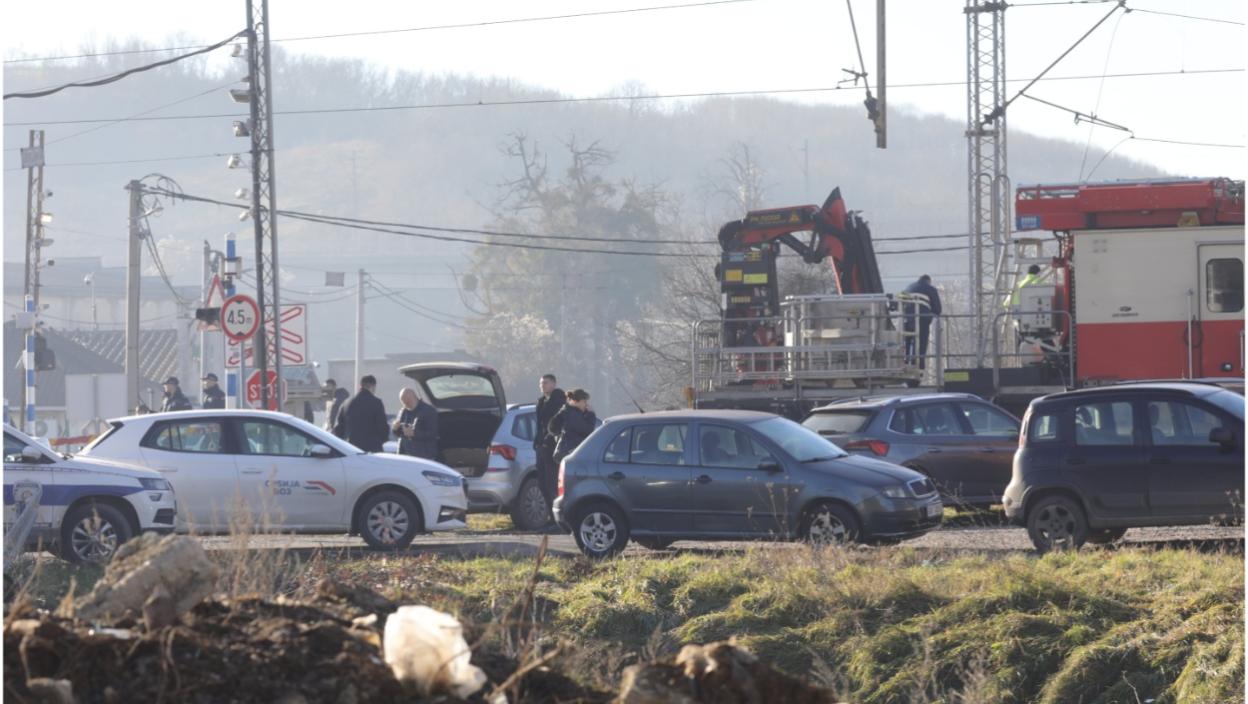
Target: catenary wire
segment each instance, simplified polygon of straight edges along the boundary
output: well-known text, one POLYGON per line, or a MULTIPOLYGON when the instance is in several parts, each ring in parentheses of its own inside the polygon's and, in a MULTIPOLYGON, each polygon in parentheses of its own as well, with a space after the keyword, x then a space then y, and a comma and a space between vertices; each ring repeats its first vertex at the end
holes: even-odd
POLYGON ((4 100, 15 98, 24 98, 29 99, 49 96, 69 88, 80 87, 97 87, 113 83, 135 74, 161 67, 217 49, 245 34, 244 30, 238 32, 226 39, 198 50, 159 61, 125 70, 113 75, 93 80, 67 83, 54 87, 34 91, 7 93, 2 96, 4 100))
MULTIPOLYGON (((286 110, 276 110, 271 114, 279 116, 467 108, 565 104, 649 100, 686 99, 819 93, 857 90, 851 87, 833 86, 827 87, 725 91, 711 91, 623 96, 619 95, 579 97, 548 98, 415 104, 390 106, 375 106, 286 110)), ((128 119, 112 117, 106 118, 84 118, 60 120, 33 120, 6 122, 5 127, 66 125, 105 122, 135 122, 235 118, 248 118, 245 113, 213 113, 161 116, 150 116, 128 119)), ((1138 78, 1233 73, 1242 73, 1246 70, 1241 67, 1228 68, 1132 72, 1103 75, 1044 76, 1036 78, 1006 79, 1005 83, 1052 81, 1098 80, 1104 78, 1138 78)), ((955 87, 965 86, 967 81, 933 81, 888 85, 889 90, 916 88, 955 87)))

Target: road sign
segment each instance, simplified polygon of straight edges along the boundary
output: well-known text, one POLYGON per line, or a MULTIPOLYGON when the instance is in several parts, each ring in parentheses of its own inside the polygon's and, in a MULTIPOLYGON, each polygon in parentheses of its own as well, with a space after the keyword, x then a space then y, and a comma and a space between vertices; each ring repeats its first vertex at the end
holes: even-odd
MULTIPOLYGON (((269 369, 266 374, 268 393, 268 405, 267 409, 275 411, 279 409, 279 394, 280 396, 280 403, 284 404, 286 400, 286 385, 282 384, 279 392, 277 385, 277 373, 269 369)), ((245 399, 254 407, 258 407, 261 400, 261 378, 259 370, 255 370, 249 375, 245 388, 245 399)))
POLYGON ((260 322, 260 312, 255 300, 246 295, 238 294, 227 299, 222 306, 220 316, 220 324, 226 336, 231 340, 239 341, 251 338, 255 333, 260 322))
MULTIPOLYGON (((207 309, 220 307, 225 299, 224 289, 221 282, 220 276, 214 274, 208 288, 208 292, 203 303, 203 308, 207 309)), ((198 322, 197 327, 198 331, 205 332, 215 332, 221 330, 219 318, 217 323, 210 323, 202 320, 198 322)))
MULTIPOLYGON (((283 304, 281 308, 282 366, 300 366, 309 364, 308 349, 308 320, 306 304, 283 304)), ((249 368, 255 365, 253 340, 239 342, 229 341, 226 353, 226 367, 237 367, 241 358, 249 368)), ((274 346, 272 321, 268 319, 265 323, 267 345, 269 349, 269 358, 272 359, 274 346)))

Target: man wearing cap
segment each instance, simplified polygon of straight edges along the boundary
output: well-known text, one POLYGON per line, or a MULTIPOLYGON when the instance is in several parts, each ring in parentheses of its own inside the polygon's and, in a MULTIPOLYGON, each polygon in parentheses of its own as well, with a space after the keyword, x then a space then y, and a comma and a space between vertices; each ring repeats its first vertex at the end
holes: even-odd
POLYGON ((164 390, 163 403, 161 409, 162 412, 173 411, 192 410, 192 404, 180 389, 179 379, 173 376, 169 376, 163 383, 164 390))
POLYGON ((202 378, 202 386, 203 394, 201 404, 202 409, 225 409, 225 394, 218 384, 218 377, 213 373, 209 373, 202 378))

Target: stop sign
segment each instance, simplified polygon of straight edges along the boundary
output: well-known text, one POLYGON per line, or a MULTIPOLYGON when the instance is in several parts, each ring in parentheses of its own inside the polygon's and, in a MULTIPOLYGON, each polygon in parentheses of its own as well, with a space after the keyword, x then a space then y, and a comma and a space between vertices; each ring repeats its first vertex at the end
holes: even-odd
MULTIPOLYGON (((259 370, 254 370, 248 378, 245 387, 245 400, 255 408, 261 402, 261 375, 259 370)), ((277 386, 277 372, 269 369, 266 373, 266 382, 268 398, 267 410, 277 411, 279 407, 279 392, 277 386)), ((280 392, 282 397, 280 401, 285 402, 285 385, 283 384, 280 392)))

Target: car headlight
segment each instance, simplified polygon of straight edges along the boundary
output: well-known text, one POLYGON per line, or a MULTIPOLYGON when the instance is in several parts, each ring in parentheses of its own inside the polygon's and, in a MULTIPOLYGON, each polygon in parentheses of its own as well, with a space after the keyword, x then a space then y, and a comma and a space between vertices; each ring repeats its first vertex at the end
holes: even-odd
POLYGON ((902 499, 910 497, 905 486, 906 485, 899 484, 885 487, 881 492, 884 496, 895 499, 902 499))
POLYGON ((426 470, 422 472, 423 476, 431 483, 436 486, 450 487, 461 486, 462 480, 460 476, 439 472, 426 470))
POLYGON ((139 481, 142 488, 146 490, 153 490, 164 491, 173 490, 171 485, 165 478, 140 478, 139 481))

